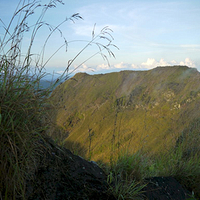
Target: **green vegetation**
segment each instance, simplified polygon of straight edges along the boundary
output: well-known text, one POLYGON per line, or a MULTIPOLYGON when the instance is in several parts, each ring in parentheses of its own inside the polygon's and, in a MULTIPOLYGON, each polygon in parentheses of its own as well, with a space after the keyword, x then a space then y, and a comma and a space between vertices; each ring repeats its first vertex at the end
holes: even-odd
POLYGON ((121 152, 116 160, 111 162, 110 168, 106 169, 108 170, 108 183, 113 183, 113 187, 112 184, 110 187, 117 199, 143 199, 142 193, 141 189, 142 190, 145 186, 142 179, 146 177, 142 177, 142 171, 145 167, 145 163, 142 159, 143 156, 139 152, 134 154, 130 154, 127 149, 125 152, 121 152))
MULTIPOLYGON (((111 36, 109 32, 112 31, 107 27, 103 28, 99 34, 95 35, 93 29, 93 35, 91 41, 86 42, 85 46, 69 63, 64 73, 54 82, 49 83, 48 87, 42 88, 43 79, 48 75, 45 71, 45 67, 48 62, 60 48, 55 50, 54 54, 45 61, 44 55, 46 44, 50 39, 52 34, 56 32, 61 33, 60 26, 68 20, 82 19, 79 14, 75 14, 61 22, 58 26, 54 27, 44 21, 44 16, 49 9, 56 7, 57 3, 64 3, 59 0, 51 0, 46 5, 36 1, 20 1, 8 24, 6 24, 0 19, 1 26, 3 27, 4 33, 0 40, 0 144, 1 148, 0 159, 0 199, 25 199, 26 179, 31 179, 34 175, 38 163, 38 159, 42 152, 41 141, 45 142, 46 130, 49 124, 47 119, 48 115, 47 111, 52 107, 48 103, 48 98, 55 86, 63 80, 67 78, 66 73, 76 59, 88 46, 97 45, 99 50, 90 57, 99 54, 105 58, 108 58, 101 51, 105 49, 111 56, 115 56, 109 48, 112 44, 112 39, 108 40, 107 36, 111 36), (39 55, 32 50, 37 34, 43 27, 49 28, 50 32, 45 41, 39 55), (35 12, 40 13, 38 19, 33 24, 29 25, 29 20, 35 12), (27 42, 27 35, 30 39, 29 44, 26 49, 22 48, 25 41, 27 42), (110 41, 106 44, 101 44, 102 40, 110 41)), ((64 47, 68 45, 66 39, 63 38, 64 47)), ((88 60, 87 57, 84 62, 88 60)))
MULTIPOLYGON (((152 154, 166 151, 175 147, 178 139, 194 121, 200 119, 199 108, 200 89, 199 86, 199 74, 196 70, 181 66, 175 66, 173 67, 156 68, 152 70, 140 72, 130 71, 126 71, 101 75, 91 75, 79 73, 72 78, 68 80, 54 90, 50 98, 52 102, 58 109, 51 114, 58 127, 61 127, 63 141, 74 142, 78 143, 87 149, 90 141, 93 151, 93 155, 91 159, 109 161, 110 154, 113 149, 113 145, 118 150, 126 147, 135 152, 141 149, 152 154), (88 139, 88 129, 92 129, 94 133, 92 141, 88 139), (71 122, 69 127, 69 121, 71 122)), ((191 134, 195 134, 194 138, 199 135, 192 131, 191 134)), ((79 152, 82 154, 87 154, 87 152, 79 152)))
POLYGON ((184 145, 180 144, 177 148, 175 152, 171 151, 167 153, 161 154, 158 156, 150 156, 141 151, 136 153, 132 153, 127 150, 119 154, 115 162, 112 162, 112 165, 105 167, 107 171, 108 175, 108 183, 114 183, 110 185, 112 191, 113 189, 115 196, 119 199, 142 199, 143 195, 143 191, 141 191, 145 186, 145 178, 161 176, 165 177, 170 176, 174 177, 184 186, 188 189, 192 191, 197 198, 199 198, 200 171, 200 161, 199 152, 186 157, 182 153, 186 150, 182 148, 184 145))
MULTIPOLYGON (((193 191, 196 196, 200 197, 199 190, 200 170, 199 127, 200 123, 199 108, 199 73, 194 70, 182 66, 159 68, 144 72, 124 72, 90 76, 84 73, 80 73, 59 86, 52 92, 53 88, 64 79, 66 74, 62 74, 56 82, 43 89, 41 87, 42 79, 46 77, 45 66, 47 62, 43 60, 45 47, 52 34, 59 30, 59 26, 53 27, 42 21, 45 14, 51 7, 56 7, 56 3, 63 3, 59 0, 51 0, 49 4, 41 5, 34 1, 27 3, 21 0, 8 26, 3 24, 5 32, 0 41, 0 143, 1 147, 0 160, 0 199, 25 199, 26 180, 33 177, 38 164, 38 158, 44 153, 40 141, 44 142, 47 133, 59 143, 69 148, 75 153, 83 156, 88 159, 96 160, 104 169, 108 176, 107 180, 114 195, 117 199, 142 199, 142 189, 145 185, 144 179, 153 176, 172 176, 189 189, 193 191), (35 59, 32 49, 38 30, 47 26, 51 31, 45 42, 40 55, 35 59), (36 9, 41 9, 41 14, 33 26, 29 27, 28 20, 36 9), (26 31, 31 33, 30 43, 24 54, 21 47, 26 31), (12 27, 16 18, 18 22, 17 27, 12 27)), ((99 54, 107 59, 101 50, 106 49, 109 54, 114 56, 109 47, 113 45, 106 39, 110 28, 106 27, 96 36, 93 29, 92 38, 67 66, 65 73, 77 57, 81 53, 89 46, 93 44, 98 46, 99 51, 92 56, 99 54), (106 46, 95 42, 99 39, 104 39, 109 42, 106 46)), ((78 14, 74 14, 68 19, 64 20, 61 24, 69 20, 82 19, 78 14)))
MULTIPOLYGON (((16 10, 8 26, 4 24, 5 33, 0 42, 0 131, 1 151, 0 178, 1 198, 7 199, 24 198, 25 190, 25 180, 28 176, 32 176, 35 170, 37 161, 37 156, 41 150, 38 142, 42 135, 45 128, 41 123, 42 116, 44 115, 44 103, 51 89, 51 87, 45 90, 40 89, 40 80, 46 75, 42 71, 41 66, 37 65, 33 69, 31 66, 31 61, 32 57, 31 52, 32 43, 34 40, 34 31, 25 57, 22 57, 22 53, 20 47, 23 39, 23 35, 28 29, 26 22, 27 18, 31 15, 31 12, 35 10, 37 5, 33 2, 32 4, 22 4, 20 9, 16 10), (13 25, 15 18, 19 19, 18 27, 17 25, 13 31, 12 23, 13 25)), ((41 21, 37 21, 39 23, 35 25, 35 29, 38 29, 41 21)))
MULTIPOLYGON (((175 66, 173 67, 159 67, 152 70, 139 72, 135 71, 125 71, 117 73, 94 75, 89 75, 85 73, 78 73, 72 78, 68 80, 54 90, 50 98, 53 104, 60 102, 60 109, 51 113, 58 127, 62 127, 61 131, 62 139, 62 145, 70 149, 74 152, 86 158, 110 165, 108 171, 112 171, 113 165, 122 166, 125 162, 122 158, 127 159, 127 162, 131 162, 131 171, 140 183, 145 178, 153 176, 173 176, 197 194, 200 190, 196 188, 199 183, 199 153, 200 155, 199 142, 200 138, 199 131, 199 125, 200 114, 199 110, 200 86, 200 74, 194 69, 189 68, 185 66, 175 66), (64 126, 67 122, 77 118, 78 115, 80 117, 68 126, 64 126), (137 166, 132 163, 137 157, 137 166), (93 133, 91 138, 88 132, 89 129, 93 133), (128 150, 128 155, 120 153, 128 150), (59 94, 63 94, 61 102, 59 94), (67 112, 62 108, 67 106, 67 112)), ((126 183, 126 176, 124 180, 126 183)))

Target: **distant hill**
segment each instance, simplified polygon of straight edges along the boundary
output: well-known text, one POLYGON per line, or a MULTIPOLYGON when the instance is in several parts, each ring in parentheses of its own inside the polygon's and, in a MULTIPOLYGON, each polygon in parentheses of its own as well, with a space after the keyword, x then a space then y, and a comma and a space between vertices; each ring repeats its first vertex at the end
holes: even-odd
POLYGON ((79 73, 74 76, 57 87, 53 92, 50 99, 52 103, 57 109, 51 113, 52 119, 58 126, 56 134, 50 136, 58 139, 74 152, 91 158, 95 160, 101 159, 108 160, 111 153, 127 148, 133 151, 142 150, 151 154, 166 151, 171 148, 175 148, 178 142, 188 141, 185 144, 189 152, 199 147, 200 136, 200 74, 196 69, 185 66, 167 66, 165 67, 160 67, 147 71, 124 71, 106 74, 93 75, 89 75, 85 73, 79 73))

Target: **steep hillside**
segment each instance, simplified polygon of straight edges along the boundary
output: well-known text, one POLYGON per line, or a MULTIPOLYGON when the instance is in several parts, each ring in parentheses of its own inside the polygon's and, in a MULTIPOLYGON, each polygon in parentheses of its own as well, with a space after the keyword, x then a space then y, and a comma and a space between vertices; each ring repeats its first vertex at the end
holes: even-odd
POLYGON ((160 67, 147 71, 125 71, 107 74, 91 75, 84 73, 79 73, 60 85, 54 90, 50 99, 52 103, 57 109, 51 113, 52 119, 60 130, 60 134, 51 136, 57 139, 74 152, 91 159, 96 160, 110 160, 110 155, 123 149, 128 149, 134 151, 142 150, 151 154, 163 152, 177 145, 177 143, 185 141, 186 148, 189 152, 198 148, 199 139, 200 113, 200 73, 195 69, 184 66, 167 67, 160 67))

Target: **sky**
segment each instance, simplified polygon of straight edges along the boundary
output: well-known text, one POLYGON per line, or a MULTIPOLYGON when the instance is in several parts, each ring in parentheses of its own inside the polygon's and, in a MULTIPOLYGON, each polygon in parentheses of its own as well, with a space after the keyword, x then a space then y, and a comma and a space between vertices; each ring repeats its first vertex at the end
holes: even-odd
MULTIPOLYGON (((109 27, 105 30, 113 37, 107 34, 103 35, 112 40, 112 43, 118 47, 110 46, 110 50, 114 53, 115 58, 109 56, 105 49, 102 53, 108 58, 108 61, 99 54, 88 60, 86 60, 99 51, 98 45, 93 44, 88 46, 77 58, 72 64, 69 69, 69 73, 85 72, 90 74, 105 73, 124 70, 145 70, 152 69, 158 66, 185 65, 196 68, 200 71, 200 0, 103 0, 64 0, 64 5, 57 4, 56 8, 49 9, 44 17, 44 21, 54 26, 58 25, 60 22, 78 12, 82 18, 74 21, 69 20, 60 27, 62 34, 58 31, 52 34, 46 46, 44 57, 44 62, 61 46, 64 44, 64 38, 68 41, 67 52, 65 46, 58 51, 46 64, 46 70, 50 72, 62 73, 68 65, 69 61, 75 57, 93 37, 98 35, 104 27, 109 27)), ((7 25, 19 1, 18 0, 0 0, 0 17, 7 25)), ((33 52, 39 54, 46 38, 50 33, 49 28, 45 27, 39 30, 33 46, 33 52)), ((36 11, 30 18, 29 25, 34 24, 34 20, 38 19, 40 11, 36 11)), ((31 37, 28 34, 24 36, 23 48, 25 50, 31 37)), ((96 42, 106 45, 108 40, 99 37, 96 42)), ((0 37, 3 38, 3 27, 0 23, 0 37)), ((47 3, 47 0, 42 0, 41 3, 47 3)))

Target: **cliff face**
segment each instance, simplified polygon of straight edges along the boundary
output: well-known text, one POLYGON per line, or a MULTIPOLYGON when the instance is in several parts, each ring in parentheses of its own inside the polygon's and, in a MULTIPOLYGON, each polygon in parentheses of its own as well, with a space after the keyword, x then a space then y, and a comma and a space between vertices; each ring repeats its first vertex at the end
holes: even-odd
POLYGON ((189 152, 190 144, 194 144, 194 139, 199 142, 199 135, 198 131, 199 127, 200 107, 200 73, 195 69, 184 66, 167 67, 158 67, 152 70, 146 71, 125 71, 114 73, 94 75, 89 75, 85 73, 79 73, 60 85, 54 90, 50 99, 56 110, 51 113, 52 119, 57 125, 61 131, 59 135, 51 135, 55 138, 64 141, 65 146, 78 153, 94 160, 102 159, 108 160, 111 152, 127 149, 135 151, 142 149, 152 154, 167 150, 176 146, 178 140, 179 142, 181 136, 187 143, 189 152))

